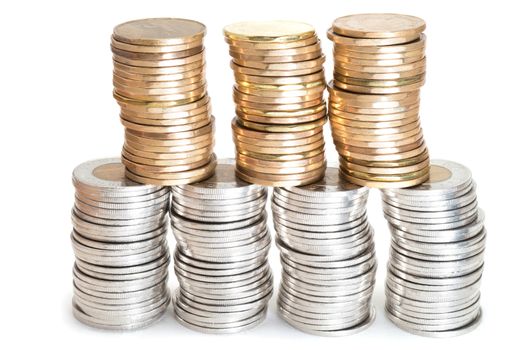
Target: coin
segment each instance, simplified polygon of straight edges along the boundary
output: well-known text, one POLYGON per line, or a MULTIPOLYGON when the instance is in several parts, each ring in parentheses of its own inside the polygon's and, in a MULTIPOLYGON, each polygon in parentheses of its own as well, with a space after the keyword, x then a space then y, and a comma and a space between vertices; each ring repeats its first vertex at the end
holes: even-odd
POLYGON ((358 14, 350 15, 338 18, 333 22, 332 28, 335 33, 351 37, 364 38, 385 38, 400 37, 410 35, 417 35, 423 32, 426 26, 425 22, 420 18, 408 15, 387 13, 370 13, 368 14, 358 14))
POLYGON ((304 23, 289 21, 254 21, 252 22, 240 22, 231 24, 224 27, 224 34, 226 38, 236 41, 255 42, 286 42, 297 41, 307 39, 315 35, 314 27, 304 23))

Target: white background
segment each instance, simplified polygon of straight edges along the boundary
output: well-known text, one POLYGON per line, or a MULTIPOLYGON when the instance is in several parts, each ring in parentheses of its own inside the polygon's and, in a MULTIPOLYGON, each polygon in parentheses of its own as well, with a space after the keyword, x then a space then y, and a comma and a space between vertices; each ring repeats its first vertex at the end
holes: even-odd
MULTIPOLYGON (((403 348, 459 348, 481 345, 505 345, 521 338, 526 322, 527 196, 527 55, 527 17, 521 1, 319 1, 130 1, 33 1, 3 2, 0 9, 1 169, 1 275, 0 344, 3 349, 29 346, 60 345, 77 348, 176 348, 241 349, 277 346, 304 348, 403 348), (369 217, 375 228, 379 269, 374 300, 379 315, 373 326, 361 334, 339 339, 319 338, 303 334, 287 326, 276 315, 275 299, 271 301, 269 316, 263 325, 249 332, 233 336, 213 336, 192 332, 180 326, 169 311, 162 322, 142 331, 127 333, 117 333, 93 330, 78 323, 71 315, 71 270, 73 259, 69 236, 71 228, 69 217, 73 199, 70 171, 79 163, 96 158, 119 155, 123 139, 123 129, 119 122, 117 105, 112 97, 112 63, 109 43, 113 26, 128 20, 147 17, 183 17, 198 20, 207 25, 207 76, 217 127, 216 153, 221 157, 230 157, 234 154, 229 125, 234 111, 231 95, 233 79, 229 66, 228 48, 222 38, 222 27, 234 21, 258 19, 288 19, 304 21, 315 26, 327 55, 327 79, 332 72, 331 45, 324 33, 336 17, 360 12, 397 12, 420 16, 427 21, 427 82, 422 91, 421 118, 431 157, 455 160, 469 166, 477 182, 480 206, 485 210, 488 233, 485 274, 482 289, 484 320, 476 332, 446 341, 411 336, 392 325, 383 314, 385 268, 388 252, 389 233, 382 216, 378 190, 370 192, 369 217)), ((274 246, 270 257, 278 283, 280 268, 274 246)), ((328 136, 327 158, 335 161, 336 153, 328 136)))

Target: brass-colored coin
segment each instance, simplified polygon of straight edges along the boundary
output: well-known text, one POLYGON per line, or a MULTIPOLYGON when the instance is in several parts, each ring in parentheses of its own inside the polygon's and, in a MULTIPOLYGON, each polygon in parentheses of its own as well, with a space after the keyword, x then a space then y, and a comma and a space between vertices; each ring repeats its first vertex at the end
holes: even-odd
POLYGON ((399 140, 387 141, 366 141, 356 140, 352 138, 348 135, 338 134, 333 132, 332 136, 334 143, 339 143, 344 145, 362 148, 376 148, 383 149, 388 148, 399 147, 414 143, 418 141, 423 138, 423 133, 421 132, 399 140))
POLYGON ((210 153, 204 153, 196 156, 183 158, 184 159, 154 159, 137 156, 129 152, 123 148, 122 152, 122 156, 138 164, 148 165, 155 166, 177 166, 195 163, 196 162, 210 159, 210 153))
POLYGON ((251 157, 240 153, 236 153, 236 160, 248 165, 244 167, 250 168, 254 167, 259 168, 282 168, 284 169, 302 167, 307 167, 313 164, 318 164, 325 159, 324 151, 314 156, 297 160, 287 161, 268 161, 251 157))
POLYGON ((175 133, 189 131, 198 129, 211 123, 211 119, 206 119, 191 123, 183 125, 169 126, 155 126, 145 125, 133 123, 123 119, 121 119, 121 123, 127 128, 134 130, 139 131, 150 133, 175 133))
POLYGON ((170 45, 156 46, 140 45, 130 44, 118 41, 117 42, 112 35, 111 40, 111 47, 119 50, 128 52, 133 53, 143 53, 150 54, 177 53, 177 52, 190 50, 199 47, 203 47, 203 38, 198 39, 190 42, 178 45, 170 45))
POLYGON ((303 55, 306 54, 321 53, 321 44, 318 39, 314 44, 298 47, 286 49, 258 49, 242 47, 234 46, 230 46, 229 51, 230 53, 242 56, 274 57, 291 56, 303 55))
POLYGON ((359 94, 338 89, 334 88, 333 81, 328 82, 328 88, 330 96, 338 99, 354 101, 369 102, 377 102, 400 101, 407 100, 407 99, 419 97, 419 92, 414 92, 395 94, 379 96, 375 95, 371 95, 359 94))
POLYGON ((200 143, 206 141, 214 142, 214 137, 212 133, 208 133, 198 136, 192 138, 178 139, 161 139, 144 137, 133 134, 131 130, 125 129, 125 139, 134 143, 139 143, 144 145, 155 146, 192 146, 200 143))
POLYGON ((290 49, 308 46, 320 42, 316 35, 310 37, 302 40, 291 41, 287 42, 252 42, 236 40, 233 40, 226 37, 224 38, 225 42, 230 45, 230 50, 237 48, 245 49, 262 50, 277 50, 290 49))
POLYGON ((334 57, 334 61, 347 65, 348 64, 356 66, 382 66, 380 67, 389 66, 397 66, 409 64, 423 60, 425 57, 418 56, 405 58, 393 59, 377 59, 379 60, 362 59, 345 55, 341 55, 335 52, 334 57))
POLYGON ((403 52, 385 53, 367 53, 354 50, 347 46, 336 45, 333 51, 334 55, 339 55, 347 57, 351 59, 355 58, 365 60, 384 60, 401 59, 405 59, 413 57, 415 58, 417 57, 421 58, 425 57, 425 47, 420 48, 412 51, 403 52))
POLYGON ((346 36, 358 38, 390 38, 414 35, 418 35, 425 30, 426 25, 424 20, 414 16, 390 13, 368 13, 366 14, 355 14, 341 17, 336 19, 333 23, 332 28, 335 33, 346 36))
POLYGON ((303 102, 295 103, 281 103, 277 104, 250 102, 252 101, 247 101, 236 98, 235 102, 239 107, 243 107, 255 110, 268 111, 294 111, 308 108, 317 106, 324 102, 322 94, 315 99, 303 102))
POLYGON ((132 147, 125 141, 124 148, 127 152, 133 155, 140 157, 159 160, 181 160, 194 157, 201 156, 205 154, 211 154, 213 147, 212 145, 191 151, 182 152, 164 153, 151 152, 139 150, 132 147))
POLYGON ((388 121, 376 121, 372 122, 343 118, 339 116, 330 113, 329 118, 332 123, 336 123, 347 127, 361 129, 359 130, 368 129, 381 129, 399 127, 415 122, 419 121, 419 116, 418 114, 405 118, 388 121))
POLYGON ((282 85, 280 86, 289 85, 294 85, 325 81, 324 68, 322 70, 313 74, 299 76, 279 77, 267 77, 251 75, 243 74, 235 72, 235 80, 240 84, 243 82, 255 84, 282 85))
POLYGON ((263 124, 251 122, 239 119, 238 122, 241 125, 245 127, 253 130, 262 131, 273 133, 293 133, 306 131, 315 129, 323 126, 326 122, 326 118, 322 118, 310 123, 299 124, 283 125, 277 125, 263 124))
POLYGON ((275 181, 265 180, 260 177, 253 177, 240 172, 237 168, 236 173, 237 177, 238 177, 244 181, 251 183, 257 184, 262 186, 283 187, 287 187, 302 186, 310 184, 316 182, 321 179, 324 175, 324 169, 320 174, 318 173, 311 178, 301 179, 303 180, 279 181, 275 181))
POLYGON ((384 142, 391 141, 395 141, 405 139, 420 133, 422 132, 421 128, 417 127, 411 130, 404 132, 395 134, 381 135, 374 135, 354 134, 344 131, 340 128, 336 128, 336 125, 331 125, 332 133, 333 135, 342 137, 350 139, 356 141, 384 142))
POLYGON ((326 162, 324 156, 322 156, 320 161, 304 166, 300 166, 294 167, 290 165, 285 167, 275 167, 261 166, 257 166, 253 164, 245 162, 239 158, 236 159, 237 164, 242 168, 250 169, 256 172, 267 174, 284 175, 290 175, 310 172, 325 167, 326 162))
POLYGON ((351 126, 345 124, 341 124, 331 120, 331 126, 333 130, 339 130, 345 133, 345 132, 351 135, 351 138, 355 138, 356 135, 369 136, 377 136, 392 135, 401 134, 415 129, 420 127, 420 123, 419 120, 416 120, 404 125, 400 126, 381 128, 359 128, 351 126))
POLYGON ((172 81, 150 81, 134 80, 126 78, 121 77, 117 75, 113 75, 113 83, 128 87, 148 89, 180 88, 181 87, 198 83, 205 83, 205 71, 199 71, 198 74, 188 78, 172 81))
POLYGON ((313 74, 318 72, 322 70, 322 65, 320 65, 310 68, 294 70, 280 70, 260 69, 241 66, 232 61, 231 62, 230 66, 236 74, 254 75, 258 76, 273 77, 287 77, 305 75, 313 74))
POLYGON ((181 73, 193 70, 197 68, 202 67, 206 63, 202 55, 202 59, 188 64, 178 65, 180 66, 162 67, 155 68, 149 67, 145 67, 133 66, 121 63, 114 60, 113 62, 114 66, 114 73, 123 76, 120 72, 130 73, 137 74, 154 75, 175 74, 181 73))
POLYGON ((242 143, 251 144, 255 146, 264 147, 291 147, 302 146, 306 145, 311 144, 323 138, 322 131, 320 133, 303 138, 282 140, 264 140, 253 138, 248 137, 233 133, 233 137, 235 144, 238 142, 242 143))
MULTIPOLYGON (((177 172, 152 172, 141 166, 134 166, 133 167, 134 163, 128 161, 129 164, 126 165, 127 170, 138 176, 150 177, 151 178, 163 180, 178 180, 190 178, 203 175, 206 173, 208 173, 215 168, 216 164, 216 157, 214 153, 210 155, 210 161, 200 167, 183 171, 177 172)), ((159 167, 162 169, 164 167, 159 167)))
POLYGON ((113 38, 117 41, 130 44, 152 46, 175 45, 179 45, 195 41, 203 38, 206 32, 206 27, 201 23, 191 20, 176 18, 150 18, 131 21, 123 23, 115 27, 113 33, 113 38))
POLYGON ((314 157, 324 152, 324 147, 310 151, 297 154, 289 154, 285 155, 273 154, 266 154, 253 152, 241 149, 238 149, 237 152, 244 156, 259 160, 276 162, 289 161, 299 161, 305 159, 314 157))
POLYGON ((206 158, 202 160, 192 163, 182 165, 166 166, 158 166, 139 164, 133 161, 126 158, 126 156, 122 155, 122 161, 125 166, 131 171, 137 174, 140 173, 148 174, 149 173, 170 173, 183 172, 195 169, 203 166, 211 162, 211 157, 206 158))
POLYGON ((163 60, 144 60, 132 59, 128 58, 114 54, 113 57, 114 62, 118 62, 122 64, 136 67, 157 68, 168 68, 187 65, 198 62, 205 63, 205 57, 203 52, 198 52, 200 53, 194 55, 182 58, 171 59, 163 60))
MULTIPOLYGON (((363 99, 351 98, 348 99, 333 95, 330 96, 330 103, 334 106, 345 108, 361 108, 378 110, 400 108, 414 105, 419 103, 420 99, 418 94, 407 99, 403 100, 397 100, 391 101, 382 99, 387 99, 396 94, 384 95, 360 94, 356 94, 359 96, 379 96, 381 100, 377 101, 367 101, 363 99)), ((418 92, 420 91, 412 91, 407 93, 418 92)), ((354 93, 351 91, 347 91, 347 93, 354 93)))
POLYGON ((127 88, 123 89, 118 88, 114 86, 114 93, 126 97, 142 101, 153 102, 158 102, 177 101, 182 104, 186 104, 194 102, 204 97, 207 93, 207 85, 202 85, 202 86, 194 90, 180 93, 164 95, 142 95, 134 92, 127 88))
POLYGON ((339 35, 333 32, 331 28, 327 32, 327 37, 336 44, 339 45, 351 46, 355 47, 358 46, 364 46, 371 47, 395 45, 403 44, 413 42, 419 38, 419 34, 414 34, 397 37, 387 38, 367 39, 350 37, 339 35))
POLYGON ((424 84, 425 80, 412 84, 390 87, 385 87, 365 86, 342 83, 338 81, 334 81, 335 86, 348 91, 352 91, 357 93, 372 94, 394 94, 408 92, 416 91, 420 89, 424 84))
POLYGON ((166 120, 181 119, 185 119, 206 113, 210 114, 211 110, 211 104, 207 104, 200 107, 186 111, 175 112, 167 113, 150 113, 131 111, 125 108, 121 108, 121 114, 125 119, 129 119, 127 117, 135 118, 139 118, 153 120, 166 120))
POLYGON ((324 146, 324 139, 321 137, 320 139, 312 143, 305 145, 286 147, 282 147, 279 145, 269 147, 259 146, 252 144, 246 143, 239 141, 235 138, 233 138, 237 150, 241 149, 255 153, 285 155, 302 153, 311 151, 315 149, 319 149, 324 146))
POLYGON ((267 110, 255 109, 242 106, 238 105, 236 107, 237 112, 240 112, 245 114, 254 115, 265 117, 277 117, 290 118, 299 117, 303 116, 316 114, 326 109, 326 104, 323 100, 320 104, 310 107, 299 109, 281 111, 271 110, 267 110))
POLYGON ((201 88, 205 87, 205 82, 202 81, 177 87, 169 88, 149 88, 133 87, 124 85, 114 81, 114 87, 120 91, 127 91, 128 95, 133 94, 149 96, 152 95, 171 95, 183 93, 195 90, 201 88))
POLYGON ((410 111, 419 108, 419 102, 409 105, 391 108, 366 108, 356 107, 348 105, 344 105, 339 103, 333 103, 331 98, 329 102, 329 107, 335 109, 340 110, 346 112, 359 114, 370 115, 385 115, 383 114, 391 115, 398 114, 410 111))
POLYGON ((141 137, 149 138, 153 138, 161 140, 174 140, 191 139, 199 136, 208 135, 213 135, 215 130, 214 123, 214 116, 211 116, 211 122, 203 127, 196 129, 187 131, 175 132, 153 132, 155 133, 129 129, 126 129, 126 132, 141 137))
POLYGON ((149 177, 136 174, 126 169, 125 176, 133 181, 146 184, 151 184, 161 186, 171 186, 187 184, 193 183, 205 180, 213 175, 216 165, 216 161, 211 161, 209 164, 199 169, 186 172, 178 173, 174 173, 180 175, 179 178, 167 178, 167 176, 157 176, 157 174, 148 174, 149 176, 155 175, 156 178, 149 177))
POLYGON ((124 97, 114 93, 114 97, 122 109, 139 113, 150 113, 154 114, 159 113, 177 113, 191 111, 206 105, 209 105, 210 99, 208 95, 206 95, 200 99, 189 103, 173 102, 175 101, 167 102, 152 102, 140 101, 124 97))
POLYGON ((333 117, 334 116, 348 120, 355 121, 370 122, 374 123, 379 122, 384 122, 395 121, 407 118, 418 117, 419 113, 419 107, 404 112, 392 114, 362 114, 344 111, 334 107, 330 105, 329 111, 329 115, 333 117))
POLYGON ((260 61, 253 61, 248 58, 244 59, 239 59, 233 58, 232 61, 235 65, 246 67, 263 70, 278 71, 299 71, 307 69, 314 69, 321 70, 323 65, 325 61, 325 55, 321 55, 320 57, 315 59, 298 62, 284 63, 267 63, 260 61))
POLYGON ((170 126, 185 125, 200 122, 205 120, 210 123, 210 112, 207 112, 185 118, 167 119, 153 119, 141 118, 133 117, 124 113, 120 114, 121 119, 132 123, 144 125, 157 126, 170 126))
POLYGON ((399 65, 391 66, 367 66, 352 64, 345 63, 338 61, 334 61, 334 66, 342 70, 351 70, 356 72, 373 73, 394 73, 412 71, 426 66, 426 58, 422 58, 421 60, 411 63, 399 65))
POLYGON ((413 51, 425 48, 426 44, 426 35, 422 33, 419 36, 419 38, 411 42, 401 44, 384 46, 363 46, 347 45, 343 45, 335 44, 335 47, 339 47, 348 50, 352 50, 358 52, 376 54, 401 53, 413 51))
POLYGON ((136 150, 148 152, 159 153, 180 153, 187 152, 211 146, 214 144, 214 139, 212 138, 193 144, 188 145, 176 146, 157 146, 147 145, 133 141, 132 139, 126 138, 125 142, 127 146, 136 150))
POLYGON ((286 21, 249 21, 245 22, 238 22, 225 26, 223 30, 225 37, 235 41, 258 42, 280 42, 278 43, 303 40, 311 37, 315 35, 315 29, 310 25, 302 22, 286 21))
POLYGON ((422 177, 427 174, 429 174, 429 167, 427 164, 425 167, 419 170, 407 173, 399 174, 380 174, 366 173, 358 171, 351 170, 346 168, 340 167, 341 171, 342 171, 348 175, 353 177, 369 181, 386 182, 396 182, 407 181, 422 177))
POLYGON ((246 137, 261 140, 293 140, 302 139, 316 135, 322 132, 322 125, 306 130, 298 132, 273 133, 257 131, 249 129, 240 124, 238 118, 233 118, 231 124, 232 129, 233 133, 246 137))
POLYGON ((420 82, 423 82, 425 78, 425 74, 422 74, 411 77, 405 78, 386 80, 379 80, 363 79, 348 77, 338 74, 334 74, 334 78, 333 82, 336 87, 346 90, 340 86, 345 86, 348 84, 357 86, 374 87, 396 87, 413 84, 420 82))
POLYGON ((340 166, 348 170, 354 171, 358 171, 366 173, 372 173, 384 175, 396 175, 414 172, 422 169, 428 166, 430 161, 428 157, 421 162, 416 164, 403 167, 370 167, 356 164, 348 161, 340 156, 340 166))
POLYGON ((236 84, 237 88, 239 87, 256 91, 278 91, 282 92, 291 91, 306 90, 318 88, 326 88, 326 82, 323 78, 315 81, 303 83, 295 84, 275 84, 277 83, 269 84, 262 84, 254 83, 242 80, 236 80, 236 84))
POLYGON ((420 163, 429 158, 428 152, 426 149, 424 152, 416 156, 405 159, 394 160, 388 161, 369 161, 357 159, 346 159, 346 160, 355 164, 362 165, 368 167, 393 168, 405 167, 414 165, 420 163))
POLYGON ((382 155, 400 153, 407 152, 419 148, 424 142, 423 138, 420 138, 418 141, 401 146, 397 147, 390 147, 384 148, 378 147, 374 148, 362 147, 358 147, 340 143, 336 141, 336 144, 338 144, 340 149, 345 149, 350 152, 355 153, 369 155, 382 155))
POLYGON ((229 53, 230 55, 236 63, 244 66, 248 66, 256 68, 261 68, 265 64, 276 64, 297 63, 315 60, 323 56, 321 51, 296 55, 272 56, 257 56, 242 54, 230 51, 229 53))
POLYGON ((238 118, 251 122, 266 124, 284 124, 307 123, 312 122, 321 118, 325 117, 327 111, 323 110, 317 113, 297 116, 287 117, 265 116, 246 114, 237 109, 236 114, 238 118))
POLYGON ((114 55, 120 56, 128 59, 139 60, 148 60, 152 61, 169 60, 178 59, 196 55, 203 52, 204 47, 201 45, 190 49, 172 52, 156 53, 132 52, 120 49, 111 45, 111 50, 114 55))
MULTIPOLYGON (((259 96, 271 98, 294 97, 309 96, 313 96, 318 94, 322 94, 326 89, 326 85, 321 82, 317 85, 309 88, 289 89, 276 89, 256 88, 253 86, 248 87, 248 86, 236 84, 234 85, 235 90, 248 95, 259 96)), ((285 85, 288 86, 299 86, 297 85, 285 85)))
POLYGON ((400 160, 410 158, 421 154, 427 149, 425 144, 423 144, 416 149, 400 153, 388 154, 376 155, 368 154, 356 153, 336 142, 335 143, 336 149, 341 156, 355 160, 374 161, 389 161, 400 160))
POLYGON ((303 103, 308 101, 312 101, 318 99, 322 100, 323 90, 319 89, 310 91, 314 94, 309 95, 293 96, 270 97, 257 95, 252 95, 244 93, 234 88, 233 91, 233 97, 236 102, 240 100, 257 103, 270 104, 274 105, 277 104, 290 104, 303 103))
POLYGON ((324 162, 320 168, 310 171, 306 172, 302 172, 295 174, 288 174, 284 175, 282 174, 268 173, 264 173, 252 170, 253 169, 243 167, 240 163, 237 163, 236 168, 238 172, 246 175, 252 177, 267 181, 285 181, 285 182, 302 180, 316 176, 322 171, 326 168, 326 162, 324 162))
POLYGON ((171 74, 143 74, 127 72, 114 67, 113 73, 114 77, 119 77, 123 78, 147 83, 148 82, 165 82, 178 81, 191 78, 201 74, 205 74, 205 65, 184 72, 171 74))
POLYGON ((410 180, 393 182, 383 182, 370 180, 366 180, 351 176, 341 171, 340 176, 345 179, 345 180, 358 185, 373 188, 385 189, 392 188, 405 188, 415 186, 420 184, 426 181, 429 177, 429 172, 421 177, 415 178, 410 180))
POLYGON ((424 74, 427 68, 424 66, 411 70, 407 71, 387 73, 373 73, 361 72, 353 70, 347 69, 343 69, 337 66, 334 66, 334 75, 336 74, 342 76, 360 79, 375 80, 384 80, 401 79, 406 78, 413 77, 417 75, 424 74))

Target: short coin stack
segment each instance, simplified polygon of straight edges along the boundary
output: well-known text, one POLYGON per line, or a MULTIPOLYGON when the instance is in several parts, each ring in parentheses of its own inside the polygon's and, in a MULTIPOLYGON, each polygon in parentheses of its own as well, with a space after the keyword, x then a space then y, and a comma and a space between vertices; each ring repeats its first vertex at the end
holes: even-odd
POLYGON ((233 95, 236 106, 236 118, 232 121, 233 137, 237 152, 237 174, 246 181, 267 186, 293 186, 311 183, 318 180, 323 175, 326 164, 324 153, 323 125, 326 121, 326 105, 323 97, 325 82, 323 67, 324 59, 318 38, 312 26, 303 23, 284 21, 269 21, 267 22, 243 22, 229 25, 224 28, 225 39, 229 45, 232 59, 231 66, 235 76, 233 95))
POLYGON ((358 332, 369 326, 374 321, 374 310, 370 304, 375 282, 376 263, 372 228, 367 221, 366 208, 368 189, 354 185, 340 179, 338 168, 326 168, 326 176, 314 184, 301 187, 283 188, 275 188, 272 203, 274 223, 277 234, 276 243, 279 248, 283 270, 278 304, 281 317, 293 327, 312 334, 328 336, 350 335, 358 332))
POLYGON ((339 154, 342 174, 351 182, 371 187, 386 188, 401 188, 420 184, 427 179, 429 171, 429 158, 419 119, 419 91, 425 80, 425 35, 421 33, 425 28, 425 21, 412 16, 393 14, 359 14, 337 18, 327 33, 330 40, 334 41, 334 80, 329 83, 330 102, 329 113, 334 143, 339 154))
POLYGON ((483 258, 486 234, 483 213, 478 207, 475 186, 470 172, 466 167, 450 161, 432 160, 430 179, 421 185, 407 189, 385 190, 383 194, 385 215, 392 233, 392 243, 388 269, 386 291, 387 298, 386 307, 388 316, 396 325, 409 332, 432 337, 443 337, 459 335, 474 329, 481 319, 480 300, 480 285, 484 262, 483 258))
POLYGON ((267 197, 267 188, 257 185, 252 185, 238 179, 235 174, 234 160, 220 160, 214 176, 207 180, 190 185, 176 186, 172 188, 172 205, 171 214, 173 231, 177 241, 177 247, 174 258, 175 270, 180 286, 173 299, 174 309, 178 320, 189 328, 208 333, 233 333, 251 328, 261 323, 266 315, 267 305, 273 289, 273 280, 267 257, 271 241, 266 222, 265 206, 267 197))
POLYGON ((167 287, 169 252, 166 242, 166 220, 170 194, 167 188, 135 183, 125 178, 125 169, 119 158, 86 162, 76 167, 73 173, 73 183, 76 189, 75 204, 72 214, 73 230, 71 237, 76 260, 73 271, 74 285, 73 310, 75 317, 82 322, 94 327, 116 330, 134 329, 144 327, 159 319, 164 313, 170 301, 170 296, 167 287))
POLYGON ((121 108, 121 121, 125 128, 125 141, 122 153, 122 160, 127 169, 127 177, 137 182, 167 186, 192 182, 207 178, 214 171, 215 157, 212 152, 213 144, 214 119, 211 115, 210 101, 208 96, 205 75, 203 39, 206 30, 203 24, 191 20, 168 18, 155 18, 138 20, 124 23, 115 27, 111 43, 114 62, 114 96, 121 108))

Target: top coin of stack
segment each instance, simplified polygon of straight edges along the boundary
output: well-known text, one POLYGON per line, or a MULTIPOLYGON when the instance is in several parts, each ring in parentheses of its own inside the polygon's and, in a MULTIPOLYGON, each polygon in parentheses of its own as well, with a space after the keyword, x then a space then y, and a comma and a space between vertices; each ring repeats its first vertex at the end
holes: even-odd
POLYGON ((381 188, 401 188, 417 185, 425 181, 429 175, 429 158, 419 119, 419 89, 424 84, 425 74, 425 35, 421 33, 425 28, 425 22, 417 17, 395 14, 359 14, 342 17, 335 20, 327 35, 334 43, 334 80, 329 83, 330 101, 329 113, 334 143, 340 155, 341 172, 349 181, 362 185, 381 188))
POLYGON ((214 119, 211 115, 210 101, 207 94, 203 40, 206 30, 205 26, 198 22, 185 19, 163 18, 156 18, 126 22, 115 27, 111 41, 114 65, 113 81, 114 85, 114 96, 121 108, 121 120, 125 128, 125 142, 122 153, 122 160, 127 170, 126 176, 137 182, 158 185, 172 185, 189 183, 205 179, 213 173, 215 165, 215 157, 212 152, 213 144, 214 119))
POLYGON ((235 80, 233 94, 236 105, 236 118, 232 121, 233 137, 237 151, 237 175, 246 181, 262 185, 281 186, 293 186, 311 183, 322 177, 326 166, 324 151, 323 126, 326 120, 326 106, 323 97, 325 82, 323 67, 325 58, 322 53, 319 40, 313 27, 304 23, 284 21, 267 21, 263 22, 242 22, 229 25, 224 28, 225 41, 229 44, 235 80))

